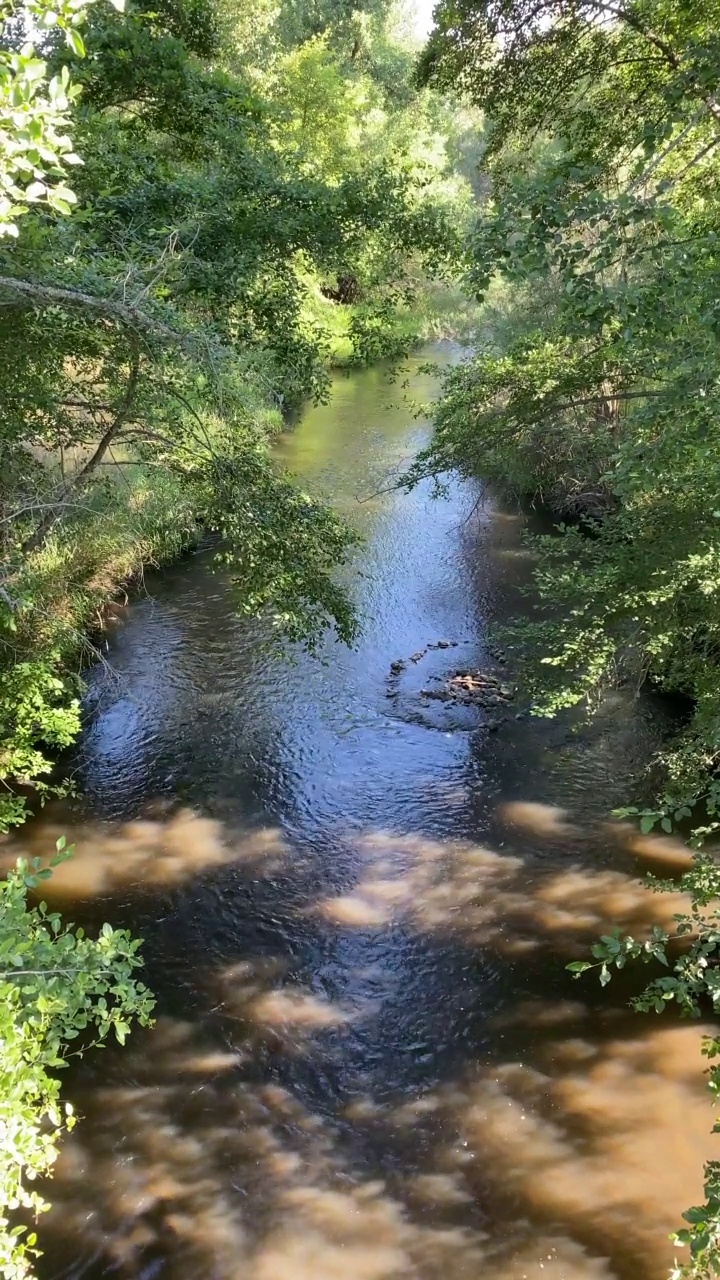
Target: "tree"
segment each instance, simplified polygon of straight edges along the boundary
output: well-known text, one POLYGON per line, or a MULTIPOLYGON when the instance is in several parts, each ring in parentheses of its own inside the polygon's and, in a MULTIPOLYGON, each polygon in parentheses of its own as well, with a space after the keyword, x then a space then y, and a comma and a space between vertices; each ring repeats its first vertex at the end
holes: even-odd
POLYGON ((530 628, 531 648, 539 641, 546 657, 529 675, 545 711, 594 697, 603 685, 619 676, 640 683, 647 675, 695 700, 696 714, 684 737, 663 759, 668 784, 654 820, 670 827, 693 807, 699 840, 714 824, 720 690, 715 594, 720 476, 716 468, 720 354, 716 287, 720 226, 717 111, 712 88, 720 79, 716 6, 642 2, 616 6, 550 0, 537 6, 515 2, 439 9, 439 26, 423 59, 424 75, 439 83, 458 78, 490 114, 485 165, 494 187, 473 236, 469 272, 480 296, 498 275, 517 292, 525 311, 515 336, 452 375, 438 415, 438 434, 418 473, 458 465, 547 500, 568 523, 562 539, 541 539, 540 591, 560 607, 565 619, 530 628), (577 517, 595 522, 592 538, 576 525, 577 517))

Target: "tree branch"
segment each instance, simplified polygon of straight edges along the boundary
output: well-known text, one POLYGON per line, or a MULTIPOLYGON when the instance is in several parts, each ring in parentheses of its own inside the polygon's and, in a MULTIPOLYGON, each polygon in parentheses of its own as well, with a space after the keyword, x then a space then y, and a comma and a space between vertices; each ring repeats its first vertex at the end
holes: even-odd
POLYGON ((114 319, 133 329, 176 343, 187 342, 187 337, 136 307, 74 289, 62 288, 4 276, 0 276, 0 291, 11 292, 43 306, 62 305, 88 309, 108 318, 114 319))
POLYGON ((680 66, 680 60, 674 49, 661 38, 647 28, 637 16, 625 9, 608 4, 603 0, 596 0, 590 3, 590 7, 615 17, 624 23, 659 50, 673 69, 678 70, 680 66))
POLYGON ((640 187, 646 184, 650 177, 664 161, 685 139, 701 118, 704 111, 709 109, 707 103, 703 103, 699 109, 692 117, 688 123, 670 144, 660 151, 653 161, 649 168, 639 175, 631 184, 628 189, 628 193, 631 193, 640 187))
POLYGON ((612 392, 608 395, 596 395, 553 405, 545 406, 548 412, 558 412, 577 407, 605 403, 609 400, 618 400, 625 401, 635 399, 663 397, 668 392, 659 390, 612 392))
POLYGON ((140 348, 136 337, 132 344, 132 354, 128 382, 123 397, 112 421, 100 438, 94 451, 65 488, 52 508, 41 521, 31 536, 22 545, 21 550, 23 554, 27 554, 38 548, 56 522, 65 503, 65 499, 85 481, 99 465, 112 442, 126 422, 131 413, 135 398, 140 370, 140 348))
POLYGON ((61 505, 63 509, 79 509, 89 511, 94 509, 85 504, 68 502, 61 503, 57 501, 52 503, 37 502, 28 504, 15 510, 8 515, 0 518, 0 525, 11 523, 23 515, 45 509, 56 511, 61 505))

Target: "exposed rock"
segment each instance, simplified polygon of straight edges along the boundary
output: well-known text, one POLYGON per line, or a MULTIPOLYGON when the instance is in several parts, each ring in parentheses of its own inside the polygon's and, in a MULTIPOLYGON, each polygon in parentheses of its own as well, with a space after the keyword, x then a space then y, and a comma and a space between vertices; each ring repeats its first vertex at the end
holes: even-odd
MULTIPOLYGON (((440 684, 439 688, 424 688, 419 692, 422 698, 490 711, 494 710, 511 700, 515 696, 512 687, 490 672, 462 667, 445 676, 435 674, 428 677, 429 682, 440 684)), ((425 649, 418 651, 405 660, 398 659, 390 664, 391 682, 406 669, 407 663, 418 664, 429 651, 443 650, 458 646, 460 642, 443 639, 433 642, 429 642, 425 649)), ((504 720, 500 719, 490 721, 489 731, 494 732, 504 720)), ((392 687, 387 694, 388 698, 397 696, 396 690, 392 687)))
POLYGON ((444 680, 435 676, 442 681, 442 689, 422 689, 422 696, 437 700, 450 701, 463 706, 475 706, 486 710, 495 709, 512 699, 513 692, 510 686, 502 684, 496 677, 488 673, 459 668, 454 674, 444 680))

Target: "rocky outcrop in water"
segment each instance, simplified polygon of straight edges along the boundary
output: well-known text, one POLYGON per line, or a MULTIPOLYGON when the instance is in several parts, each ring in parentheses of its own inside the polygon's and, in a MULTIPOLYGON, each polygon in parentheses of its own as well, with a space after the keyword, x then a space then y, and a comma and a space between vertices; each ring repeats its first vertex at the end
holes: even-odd
POLYGON ((462 668, 457 670, 444 680, 440 677, 435 677, 440 683, 438 688, 423 688, 420 697, 470 706, 475 706, 488 710, 496 710, 511 701, 514 695, 511 687, 492 674, 481 671, 462 668))
MULTIPOLYGON (((423 704, 438 702, 457 707, 474 707, 495 716, 514 699, 514 690, 501 677, 490 671, 460 666, 451 670, 445 675, 433 675, 429 677, 427 685, 419 690, 417 695, 423 704)), ((396 659, 390 664, 386 697, 396 698, 400 691, 399 686, 400 676, 412 666, 416 665, 431 651, 451 649, 470 642, 466 641, 438 640, 404 659, 396 659)), ((489 720, 488 727, 492 730, 499 728, 503 717, 489 720)), ((499 664, 504 664, 504 656, 495 650, 491 655, 499 664)))

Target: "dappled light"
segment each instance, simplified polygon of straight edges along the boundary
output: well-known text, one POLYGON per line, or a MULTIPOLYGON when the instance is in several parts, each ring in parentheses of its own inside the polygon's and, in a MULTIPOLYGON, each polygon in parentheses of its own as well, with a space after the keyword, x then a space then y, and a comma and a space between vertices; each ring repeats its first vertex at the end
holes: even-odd
POLYGON ((129 1280, 161 1249, 170 1277, 225 1275, 241 1278, 378 1280, 462 1278, 472 1270, 492 1279, 630 1280, 641 1257, 659 1274, 672 1256, 666 1237, 688 1197, 701 1189, 698 1153, 709 1152, 710 1109, 697 1071, 698 1027, 647 1029, 610 1013, 599 1025, 580 1004, 518 1006, 507 1025, 535 1025, 542 1033, 531 1062, 496 1061, 399 1104, 366 1098, 335 1118, 302 1098, 303 1089, 257 1080, 258 1057, 228 1048, 226 1034, 162 1018, 147 1044, 138 1039, 122 1061, 122 1080, 87 1082, 81 1097, 86 1123, 66 1141, 53 1186, 55 1205, 48 1224, 58 1252, 75 1231, 129 1280), (379 1133, 395 1155, 392 1177, 372 1172, 379 1133), (93 1186, 93 1214, 85 1215, 83 1186, 93 1186), (556 1224, 550 1237, 534 1225, 544 1219, 556 1224), (668 1155, 660 1166, 652 1159, 657 1142, 668 1155), (343 1124, 351 1117, 354 1137, 349 1141, 343 1124), (483 1202, 492 1216, 475 1219, 483 1202), (122 1159, 109 1155, 121 1143, 122 1159))
MULTIPOLYGON (((433 934, 448 931, 467 946, 490 946, 507 955, 522 955, 549 946, 569 954, 614 925, 627 932, 647 931, 655 924, 667 925, 686 902, 681 894, 650 895, 638 878, 622 870, 599 870, 577 862, 540 870, 531 860, 467 842, 436 841, 421 837, 374 833, 358 841, 358 860, 363 872, 351 892, 320 901, 315 911, 325 920, 341 926, 378 929, 403 918, 419 929, 433 934)), ((567 839, 577 828, 557 817, 558 812, 539 805, 515 805, 540 836, 567 839)), ((657 840, 658 860, 667 847, 657 840)), ((649 858, 654 845, 649 838, 645 846, 649 858)), ((587 842, 594 833, 585 831, 582 839, 587 842)))
POLYGON ((628 826, 620 833, 615 825, 609 828, 610 835, 616 839, 624 837, 624 847, 637 859, 640 867, 656 874, 668 876, 679 875, 685 872, 692 866, 693 858, 692 850, 678 839, 661 836, 643 836, 628 826))
POLYGON ((499 812, 500 819, 511 828, 516 827, 535 835, 576 839, 582 837, 582 828, 567 821, 567 813, 563 808, 537 803, 516 801, 506 803, 501 806, 499 812))
POLYGON ((311 994, 306 992, 285 990, 258 999, 250 1007, 250 1014, 259 1025, 272 1028, 295 1027, 320 1028, 344 1025, 349 1019, 350 1015, 341 1009, 318 999, 311 994))
POLYGON ((49 860, 57 839, 63 835, 72 847, 72 856, 55 868, 43 891, 50 900, 94 898, 132 887, 169 887, 181 884, 211 868, 238 865, 259 875, 277 873, 287 856, 287 846, 277 828, 264 828, 244 834, 232 834, 225 831, 219 822, 183 808, 163 817, 138 819, 112 827, 84 824, 76 833, 72 822, 39 823, 22 829, 17 835, 4 838, 0 844, 0 857, 8 866, 19 856, 49 860))
MULTIPOLYGON (((697 1062, 703 1027, 641 1024, 617 998, 599 1005, 592 984, 552 996, 540 987, 524 998, 506 997, 490 1018, 493 1048, 409 1080, 401 1064, 406 1027, 391 1032, 385 1048, 401 1073, 395 1083, 374 1076, 372 1050, 405 936, 480 957, 489 949, 521 977, 527 956, 540 957, 545 975, 613 923, 642 932, 678 907, 674 895, 649 894, 628 871, 595 868, 579 855, 599 834, 586 828, 567 861, 568 818, 529 805, 516 808, 538 839, 565 850, 561 864, 468 842, 373 831, 352 837, 356 882, 335 897, 309 887, 291 910, 291 933, 276 933, 274 950, 249 948, 231 961, 212 958, 202 979, 204 1012, 196 1019, 166 1015, 100 1069, 83 1069, 77 1085, 83 1124, 66 1139, 55 1175, 47 1235, 58 1263, 71 1260, 76 1243, 127 1280, 158 1273, 171 1280, 233 1276, 233 1280, 405 1280, 600 1280, 636 1280, 640 1260, 654 1278, 672 1259, 667 1239, 689 1197, 700 1194, 701 1153, 711 1154, 711 1111, 697 1062), (360 946, 339 990, 333 966, 305 972, 296 958, 300 938, 309 946, 319 925, 329 948, 360 946)), ((240 856, 258 887, 263 866, 293 858, 274 832, 236 840, 219 825, 183 812, 118 828, 107 840, 117 855, 137 847, 159 859, 179 835, 197 832, 199 848, 240 856)), ((667 845, 648 837, 643 845, 649 857, 667 845)), ((151 892, 164 893, 169 880, 159 875, 151 892)), ((194 871, 222 864, 204 856, 194 871)), ((621 858, 627 832, 615 831, 621 858)))
POLYGON ((656 1275, 672 1262, 673 1251, 666 1239, 686 1205, 702 1198, 702 1156, 711 1157, 713 1146, 708 1130, 712 1112, 697 1065, 698 1027, 652 1029, 617 1039, 606 1031, 599 1040, 596 1028, 586 1021, 583 1035, 566 1041, 546 1040, 531 1066, 521 1063, 503 1064, 453 1097, 452 1105, 461 1109, 461 1139, 491 1162, 496 1190, 518 1198, 525 1211, 563 1223, 571 1235, 602 1249, 602 1241, 612 1242, 615 1249, 650 1263, 656 1275))
POLYGON ((720 1095, 720 858, 720 611, 719 156, 720 0, 407 0, 315 0, 164 0, 156 14, 118 0, 0 0, 0 1273, 18 1280, 664 1280, 686 1212, 687 1280, 720 1276, 720 1167, 711 1101, 720 1095))
MULTIPOLYGON (((714 1148, 700 1052, 703 1025, 639 1020, 628 1007, 649 971, 625 970, 603 991, 593 971, 575 982, 564 967, 614 927, 642 938, 684 906, 680 893, 649 894, 640 878, 651 869, 674 878, 684 867, 675 839, 639 836, 630 823, 610 822, 619 771, 631 781, 661 739, 664 723, 633 697, 608 697, 596 728, 529 717, 521 692, 490 721, 481 706, 462 707, 462 722, 406 713, 414 692, 448 678, 446 644, 463 646, 462 662, 513 687, 512 657, 487 642, 486 612, 513 613, 527 560, 502 556, 518 548, 523 518, 516 512, 474 520, 479 486, 453 484, 448 505, 433 504, 428 484, 358 505, 360 472, 382 490, 393 467, 427 441, 427 423, 385 403, 400 396, 375 370, 338 381, 332 403, 310 411, 279 449, 315 492, 333 483, 366 532, 360 606, 368 620, 355 650, 328 643, 319 662, 296 650, 292 663, 258 642, 262 629, 233 617, 228 584, 201 556, 152 583, 152 599, 129 605, 109 648, 113 672, 94 671, 90 724, 76 772, 86 798, 46 812, 0 848, 8 861, 21 852, 47 857, 62 834, 76 847, 42 894, 92 931, 107 918, 143 937, 144 977, 158 998, 157 1026, 131 1035, 126 1046, 71 1062, 63 1085, 81 1120, 62 1145, 45 1216, 40 1280, 464 1280, 661 1280, 673 1252, 666 1238, 699 1188, 702 1158, 714 1148), (408 655, 399 708, 388 694, 388 670, 408 655)), ((413 395, 427 399, 433 379, 410 372, 413 395)))

